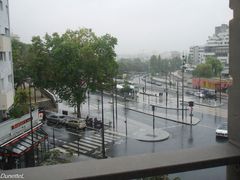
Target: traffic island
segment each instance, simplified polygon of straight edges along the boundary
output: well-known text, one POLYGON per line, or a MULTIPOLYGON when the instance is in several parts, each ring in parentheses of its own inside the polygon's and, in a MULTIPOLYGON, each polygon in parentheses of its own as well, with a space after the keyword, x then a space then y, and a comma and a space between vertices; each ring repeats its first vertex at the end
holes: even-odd
POLYGON ((157 142, 167 140, 169 137, 169 133, 161 129, 155 129, 155 133, 151 132, 153 131, 151 130, 142 129, 136 132, 131 134, 129 137, 140 141, 149 142, 157 142))

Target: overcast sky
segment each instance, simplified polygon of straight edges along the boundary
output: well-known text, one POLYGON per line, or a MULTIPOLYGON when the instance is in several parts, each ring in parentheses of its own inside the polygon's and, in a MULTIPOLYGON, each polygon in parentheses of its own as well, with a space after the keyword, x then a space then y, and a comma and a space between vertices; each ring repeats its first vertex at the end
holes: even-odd
POLYGON ((32 36, 37 35, 43 36, 46 33, 50 33, 57 32, 62 33, 68 29, 77 29, 83 27, 90 28, 99 35, 109 33, 118 39, 118 46, 115 48, 118 54, 152 53, 176 50, 181 51, 188 50, 191 45, 200 45, 205 43, 208 37, 214 33, 214 27, 228 22, 232 17, 232 11, 228 8, 229 0, 9 0, 10 8, 10 20, 12 33, 19 35, 22 41, 26 42, 30 42, 32 36))

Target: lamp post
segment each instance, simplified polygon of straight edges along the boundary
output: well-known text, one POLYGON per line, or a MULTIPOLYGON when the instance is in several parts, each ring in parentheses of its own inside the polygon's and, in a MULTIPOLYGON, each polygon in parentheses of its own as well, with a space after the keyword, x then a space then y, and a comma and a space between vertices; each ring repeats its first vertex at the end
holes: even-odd
POLYGON ((165 81, 166 85, 166 106, 167 108, 168 100, 168 90, 167 81, 167 77, 168 73, 166 71, 166 77, 165 81))
POLYGON ((32 148, 32 152, 33 158, 32 156, 33 160, 33 166, 35 166, 35 161, 34 150, 34 146, 33 131, 33 123, 32 110, 31 95, 31 82, 32 84, 31 78, 27 78, 26 80, 29 86, 29 108, 30 120, 31 134, 32 148))
POLYGON ((88 95, 88 115, 90 115, 90 94, 89 89, 87 93, 88 95))
POLYGON ((55 128, 53 126, 53 145, 55 149, 55 128))
POLYGON ((179 81, 177 79, 177 112, 179 109, 179 81))
POLYGON ((101 90, 101 97, 102 111, 102 154, 103 158, 106 158, 105 154, 105 150, 104 135, 104 114, 103 99, 103 87, 101 90))
POLYGON ((182 70, 182 122, 184 119, 184 71, 186 60, 185 61, 185 57, 183 54, 182 59, 183 57, 182 70))
POLYGON ((220 74, 220 98, 219 96, 220 100, 220 105, 221 103, 221 88, 222 90, 221 85, 221 72, 220 74))
POLYGON ((152 105, 153 117, 153 136, 155 136, 155 112, 154 114, 155 110, 155 107, 156 106, 152 105))
POLYGON ((127 136, 127 115, 126 102, 126 96, 124 96, 125 108, 125 124, 126 134, 126 138, 127 136))

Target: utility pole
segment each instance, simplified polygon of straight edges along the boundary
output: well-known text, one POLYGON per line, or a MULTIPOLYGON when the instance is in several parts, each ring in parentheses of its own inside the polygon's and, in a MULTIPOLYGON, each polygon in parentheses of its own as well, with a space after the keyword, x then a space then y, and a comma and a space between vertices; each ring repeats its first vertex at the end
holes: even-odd
POLYGON ((90 94, 89 89, 87 93, 88 93, 88 115, 90 115, 90 94))
POLYGON ((167 77, 168 73, 166 71, 166 106, 167 108, 168 100, 168 90, 167 81, 167 77))
POLYGON ((152 105, 153 117, 153 136, 155 136, 155 112, 154 114, 155 110, 155 107, 156 106, 152 105))
POLYGON ((221 88, 222 90, 221 85, 221 73, 220 75, 220 98, 219 96, 220 100, 220 105, 221 103, 221 88))
POLYGON ((177 79, 177 112, 179 108, 179 81, 177 79))
POLYGON ((114 86, 113 88, 112 98, 113 112, 113 128, 115 128, 115 114, 114 109, 115 107, 114 102, 115 104, 114 100, 115 96, 114 98, 114 86))
POLYGON ((182 70, 182 123, 184 119, 184 71, 186 60, 185 61, 185 57, 183 54, 182 59, 183 57, 182 70))
POLYGON ((102 110, 102 154, 103 158, 106 158, 105 153, 105 148, 104 133, 104 114, 103 99, 103 89, 101 89, 101 96, 102 110))

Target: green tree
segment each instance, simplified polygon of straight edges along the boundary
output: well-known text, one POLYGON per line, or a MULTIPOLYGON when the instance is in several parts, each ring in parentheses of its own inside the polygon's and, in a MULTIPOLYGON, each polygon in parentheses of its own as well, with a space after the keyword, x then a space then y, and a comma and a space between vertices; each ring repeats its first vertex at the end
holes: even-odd
POLYGON ((210 64, 199 64, 193 72, 193 76, 198 77, 204 77, 208 78, 212 77, 212 68, 210 64))
POLYGON ((31 73, 34 83, 37 87, 48 88, 58 95, 60 99, 67 101, 72 106, 77 106, 77 113, 78 117, 81 117, 80 105, 86 100, 86 91, 90 89, 94 90, 101 89, 112 86, 113 78, 117 73, 117 64, 115 60, 116 55, 114 49, 114 48, 117 43, 117 39, 108 34, 98 37, 95 34, 91 29, 81 29, 77 31, 68 30, 62 35, 55 33, 51 35, 46 34, 44 38, 37 37, 33 37, 31 50, 32 56, 31 69, 32 69, 31 73))
POLYGON ((12 53, 13 63, 14 79, 14 83, 15 89, 16 89, 21 86, 24 86, 24 82, 25 80, 29 75, 29 51, 30 45, 23 43, 16 39, 12 39, 12 53))
POLYGON ((206 65, 207 64, 211 65, 211 68, 213 76, 219 76, 222 70, 223 70, 223 66, 222 64, 217 58, 213 57, 207 57, 206 61, 206 65))

